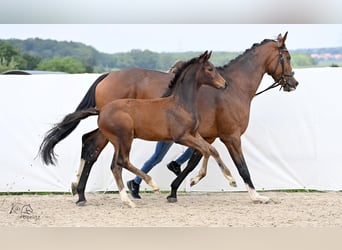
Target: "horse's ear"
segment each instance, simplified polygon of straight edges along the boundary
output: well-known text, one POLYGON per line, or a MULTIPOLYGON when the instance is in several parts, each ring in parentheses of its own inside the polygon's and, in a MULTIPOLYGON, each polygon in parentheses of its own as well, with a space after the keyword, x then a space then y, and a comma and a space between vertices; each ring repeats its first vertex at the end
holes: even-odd
POLYGON ((208 60, 207 57, 208 51, 207 50, 199 56, 199 62, 202 63, 208 60))
POLYGON ((278 39, 280 47, 284 47, 285 45, 285 41, 287 37, 288 32, 286 32, 283 38, 281 35, 282 34, 279 34, 277 39, 278 39))
POLYGON ((283 42, 284 44, 287 37, 288 31, 287 31, 284 36, 283 38, 283 42))

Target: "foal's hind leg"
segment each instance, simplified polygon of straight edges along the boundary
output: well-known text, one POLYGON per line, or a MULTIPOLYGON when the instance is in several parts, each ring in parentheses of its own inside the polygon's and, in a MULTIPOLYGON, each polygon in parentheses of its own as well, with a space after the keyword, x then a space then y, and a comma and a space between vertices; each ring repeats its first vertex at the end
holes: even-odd
MULTIPOLYGON (((114 156, 111 167, 112 172, 114 176, 121 200, 124 205, 127 205, 132 208, 136 207, 136 204, 132 201, 131 200, 127 194, 127 192, 124 185, 122 177, 122 169, 121 164, 118 163, 115 159, 116 156, 114 156)), ((116 151, 115 153, 115 155, 117 155, 116 151)), ((115 150, 118 151, 117 149, 115 150)))
POLYGON ((154 191, 155 193, 159 193, 159 188, 158 186, 151 177, 151 176, 145 173, 139 169, 134 166, 129 160, 129 155, 131 147, 131 142, 129 143, 120 143, 120 148, 119 159, 123 161, 123 164, 122 164, 126 169, 142 178, 154 191))

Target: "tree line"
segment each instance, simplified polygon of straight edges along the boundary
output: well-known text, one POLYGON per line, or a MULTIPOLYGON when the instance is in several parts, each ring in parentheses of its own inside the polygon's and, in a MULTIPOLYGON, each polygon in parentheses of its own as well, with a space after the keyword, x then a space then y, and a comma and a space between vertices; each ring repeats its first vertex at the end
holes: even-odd
MULTIPOLYGON (((98 73, 107 72, 112 70, 136 67, 165 71, 177 60, 187 60, 201 53, 202 52, 179 52, 159 53, 148 50, 133 49, 128 52, 117 53, 111 54, 99 52, 93 47, 77 42, 58 41, 47 39, 32 38, 27 40, 14 39, 0 40, 0 73, 10 69, 31 70, 35 70, 58 71, 70 73, 98 73)), ((291 51, 292 61, 293 67, 309 67, 317 65, 317 61, 310 57, 310 51, 300 50, 302 51, 291 51)), ((240 52, 214 52, 211 61, 216 65, 224 65, 244 51, 240 52)))

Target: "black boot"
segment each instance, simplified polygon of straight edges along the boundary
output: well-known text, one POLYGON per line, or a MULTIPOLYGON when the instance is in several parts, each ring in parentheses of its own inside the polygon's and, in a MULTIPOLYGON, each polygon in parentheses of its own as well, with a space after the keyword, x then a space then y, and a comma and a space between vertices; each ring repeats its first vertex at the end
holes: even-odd
POLYGON ((127 186, 129 190, 132 197, 136 199, 141 199, 141 195, 140 197, 139 192, 140 185, 134 182, 134 180, 131 180, 127 182, 127 186))
POLYGON ((167 163, 167 168, 171 171, 177 176, 179 176, 181 174, 181 170, 180 166, 177 162, 173 161, 171 161, 168 165, 167 163))

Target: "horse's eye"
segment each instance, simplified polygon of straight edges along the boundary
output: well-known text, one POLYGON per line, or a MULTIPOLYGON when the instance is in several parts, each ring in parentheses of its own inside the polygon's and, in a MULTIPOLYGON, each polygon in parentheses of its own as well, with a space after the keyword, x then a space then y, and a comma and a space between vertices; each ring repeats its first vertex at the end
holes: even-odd
POLYGON ((213 70, 213 68, 208 68, 208 71, 212 72, 213 70))

